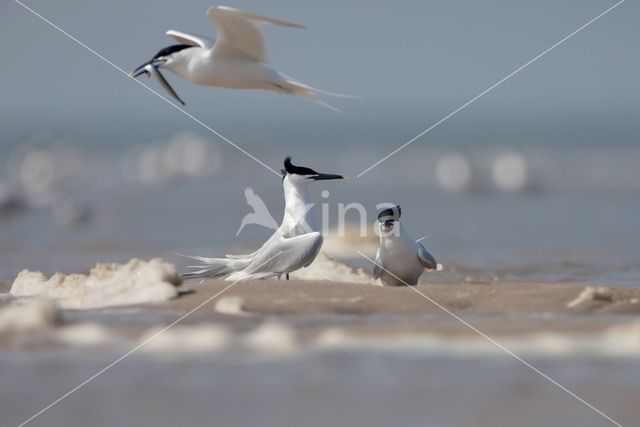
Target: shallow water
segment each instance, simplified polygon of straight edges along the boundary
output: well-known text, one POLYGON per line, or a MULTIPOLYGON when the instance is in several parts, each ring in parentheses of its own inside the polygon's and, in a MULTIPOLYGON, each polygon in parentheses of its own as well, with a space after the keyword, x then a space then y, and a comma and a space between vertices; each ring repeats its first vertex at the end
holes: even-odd
MULTIPOLYGON (((310 353, 293 359, 247 360, 216 357, 185 361, 158 360, 141 356, 131 357, 55 406, 30 424, 36 426, 92 425, 96 426, 133 425, 173 426, 178 425, 272 426, 293 425, 319 426, 332 425, 370 426, 401 424, 410 426, 437 425, 511 426, 566 425, 597 426, 607 425, 607 421, 566 393, 513 360, 507 359, 442 359, 411 355, 369 354, 365 352, 337 353, 310 353)), ((41 354, 16 357, 2 356, 3 369, 0 378, 0 398, 3 403, 3 425, 17 425, 111 361, 90 356, 65 358, 41 354)), ((617 362, 588 360, 534 360, 536 366, 624 425, 636 425, 640 419, 637 411, 639 371, 637 361, 617 362)))

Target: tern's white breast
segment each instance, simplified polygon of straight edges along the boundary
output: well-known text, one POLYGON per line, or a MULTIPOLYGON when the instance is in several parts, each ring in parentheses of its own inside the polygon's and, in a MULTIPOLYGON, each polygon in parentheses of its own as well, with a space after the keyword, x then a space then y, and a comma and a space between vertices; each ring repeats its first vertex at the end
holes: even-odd
POLYGON ((184 56, 179 57, 167 64, 167 68, 189 81, 193 83, 201 85, 241 89, 269 89, 282 80, 281 75, 267 64, 243 58, 234 58, 216 57, 207 49, 187 49, 184 56))
POLYGON ((406 284, 415 285, 422 273, 423 269, 418 257, 415 242, 403 235, 395 237, 386 237, 380 240, 380 253, 384 269, 393 274, 382 272, 381 279, 386 285, 399 286, 406 284), (401 281, 395 278, 396 275, 401 281))

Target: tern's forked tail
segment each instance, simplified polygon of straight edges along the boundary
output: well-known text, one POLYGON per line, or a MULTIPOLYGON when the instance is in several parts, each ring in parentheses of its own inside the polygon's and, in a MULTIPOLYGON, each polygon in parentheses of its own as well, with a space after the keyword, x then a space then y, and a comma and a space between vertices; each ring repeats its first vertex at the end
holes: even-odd
POLYGON ((284 83, 278 86, 279 92, 285 93, 299 97, 316 104, 324 107, 344 114, 343 111, 324 101, 316 96, 319 94, 336 97, 352 99, 362 99, 362 98, 350 95, 333 92, 320 89, 304 84, 288 76, 282 75, 285 79, 284 83))
POLYGON ((201 264, 190 266, 195 271, 181 274, 182 279, 211 278, 219 278, 227 276, 245 268, 251 261, 250 259, 242 258, 212 258, 188 255, 177 253, 175 254, 182 256, 198 261, 201 264))

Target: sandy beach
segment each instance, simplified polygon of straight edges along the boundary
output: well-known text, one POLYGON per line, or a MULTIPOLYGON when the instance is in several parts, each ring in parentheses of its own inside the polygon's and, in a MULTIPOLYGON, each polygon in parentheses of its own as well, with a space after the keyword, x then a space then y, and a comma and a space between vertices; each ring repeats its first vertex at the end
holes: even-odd
MULTIPOLYGON (((238 333, 272 320, 281 322, 291 328, 301 345, 310 345, 325 332, 338 330, 346 336, 357 338, 370 337, 392 341, 409 335, 470 336, 478 338, 478 332, 462 322, 461 318, 491 336, 521 337, 525 334, 556 333, 570 338, 596 336, 612 326, 634 322, 640 312, 640 289, 606 287, 575 283, 515 282, 481 283, 456 283, 421 285, 415 288, 394 288, 355 283, 303 280, 269 280, 232 283, 219 280, 211 280, 200 283, 188 282, 178 287, 177 297, 161 303, 82 310, 62 310, 61 320, 50 327, 66 327, 81 322, 91 322, 114 334, 138 331, 144 326, 162 326, 171 319, 187 315, 182 324, 214 324, 238 333), (110 321, 117 316, 118 322, 114 324, 110 321)), ((0 310, 21 301, 6 294, 0 301, 0 310)), ((0 283, 0 292, 9 292, 9 283, 0 283)), ((10 342, 11 330, 5 330, 3 343, 10 342)))

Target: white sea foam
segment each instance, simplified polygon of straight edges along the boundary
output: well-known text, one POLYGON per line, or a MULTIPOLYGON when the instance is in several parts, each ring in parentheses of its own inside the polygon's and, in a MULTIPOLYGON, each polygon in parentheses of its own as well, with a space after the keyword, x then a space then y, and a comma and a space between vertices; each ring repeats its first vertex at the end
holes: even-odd
POLYGON ((222 298, 215 303, 215 308, 216 312, 223 314, 236 315, 245 316, 249 314, 243 308, 244 301, 242 297, 236 296, 227 296, 222 298))
POLYGON ((344 229, 334 228, 329 230, 324 237, 322 251, 330 257, 335 258, 353 258, 360 259, 359 251, 368 256, 373 257, 377 250, 379 242, 379 237, 374 233, 372 225, 368 225, 362 229, 356 224, 349 223, 344 225, 344 229))
POLYGON ((292 278, 304 280, 325 280, 337 282, 356 283, 361 283, 375 285, 377 284, 370 274, 359 268, 355 269, 337 261, 327 255, 322 251, 313 263, 309 267, 296 271, 291 274, 292 278))
POLYGON ((298 345, 295 332, 290 326, 277 322, 269 321, 264 323, 254 330, 247 334, 244 338, 244 344, 252 350, 262 353, 274 355, 279 355, 290 354, 294 352, 298 349, 298 345))
POLYGON ((141 351, 149 353, 173 355, 196 354, 212 352, 217 352, 226 349, 232 342, 232 335, 228 328, 215 324, 204 324, 200 325, 181 325, 175 326, 161 333, 164 328, 160 327, 154 327, 147 331, 140 339, 141 343, 146 342, 146 344, 140 348, 141 351))
MULTIPOLYGON (((601 332, 593 334, 578 334, 558 332, 540 332, 518 335, 503 336, 495 338, 500 344, 517 355, 531 357, 567 357, 634 358, 640 357, 640 321, 615 325, 601 332)), ((330 328, 319 335, 314 343, 319 350, 351 350, 385 352, 416 352, 430 356, 467 358, 474 357, 511 357, 504 350, 480 336, 448 336, 434 333, 397 335, 393 337, 385 336, 372 336, 366 337, 353 335, 340 328, 330 328)))
POLYGON ((44 299, 35 299, 27 301, 16 301, 0 310, 0 333, 5 332, 16 332, 31 331, 50 328, 54 327, 60 320, 59 311, 56 305, 53 301, 44 299))
POLYGON ((71 325, 64 326, 56 330, 55 337, 59 342, 72 346, 89 347, 110 344, 116 336, 104 326, 94 323, 80 323, 71 325))
POLYGON ((575 299, 571 301, 567 304, 567 308, 575 308, 587 302, 592 301, 604 301, 611 302, 613 298, 613 292, 610 288, 601 286, 599 287, 587 286, 575 299))
POLYGON ((54 299, 58 301, 61 308, 74 309, 89 309, 147 303, 162 302, 176 297, 178 293, 176 287, 180 283, 180 279, 176 272, 175 266, 160 259, 154 259, 147 261, 133 259, 126 264, 98 264, 90 270, 89 275, 75 274, 68 275, 57 273, 48 278, 42 273, 25 270, 20 273, 13 282, 10 292, 13 297, 31 297, 35 296, 54 299))
POLYGON ((494 184, 500 190, 504 192, 522 192, 532 185, 531 167, 526 156, 521 153, 513 151, 506 151, 499 154, 493 163, 491 172, 494 184))

